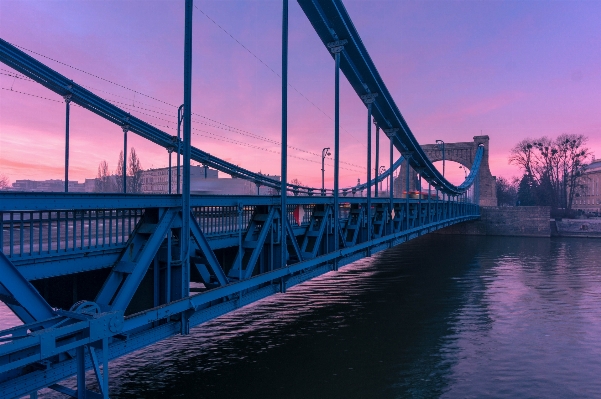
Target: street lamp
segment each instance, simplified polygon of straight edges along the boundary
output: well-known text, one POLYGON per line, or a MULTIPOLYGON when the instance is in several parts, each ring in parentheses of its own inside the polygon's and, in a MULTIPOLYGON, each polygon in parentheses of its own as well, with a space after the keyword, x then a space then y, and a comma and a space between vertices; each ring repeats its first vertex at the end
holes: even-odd
POLYGON ((437 144, 442 153, 443 171, 443 178, 445 174, 445 144, 443 140, 436 140, 436 144, 437 144))
MULTIPOLYGON (((386 167, 383 165, 379 167, 379 174, 378 176, 382 175, 386 170, 386 167)), ((382 191, 382 183, 384 182, 380 181, 380 191, 382 191)))
POLYGON ((329 152, 330 148, 328 147, 322 149, 322 169, 321 167, 322 175, 322 196, 325 195, 324 177, 325 171, 324 164, 325 158, 326 156, 330 156, 332 154, 329 152))
POLYGON ((463 169, 464 173, 464 177, 467 178, 467 168, 466 168, 461 165, 458 167, 461 169, 463 169))

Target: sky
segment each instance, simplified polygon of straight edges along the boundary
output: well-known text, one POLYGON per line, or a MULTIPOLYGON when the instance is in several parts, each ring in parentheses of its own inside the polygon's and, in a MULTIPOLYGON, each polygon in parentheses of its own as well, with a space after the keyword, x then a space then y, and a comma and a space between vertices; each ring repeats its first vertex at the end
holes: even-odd
MULTIPOLYGON (((510 178, 521 173, 507 161, 511 147, 526 137, 555 136, 565 132, 589 136, 588 148, 601 157, 601 1, 371 1, 347 1, 343 2, 384 81, 419 143, 472 141, 474 135, 490 135, 490 164, 493 175, 510 178)), ((0 6, 0 38, 24 49, 35 58, 97 94, 172 135, 176 134, 177 106, 183 102, 183 73, 184 1, 1 1, 0 6)), ((281 92, 281 1, 195 1, 193 24, 193 145, 218 157, 256 172, 280 175, 281 92)), ((290 1, 289 82, 289 178, 315 187, 321 185, 321 149, 333 146, 334 62, 296 2, 290 1)), ((13 181, 17 179, 64 179, 65 103, 59 95, 16 75, 10 68, 0 63, 0 172, 13 181)), ((70 107, 70 180, 96 177, 98 164, 105 159, 114 171, 124 138, 120 128, 77 106, 70 107)), ((345 79, 341 77, 341 187, 350 186, 366 179, 367 110, 345 79)), ((143 168, 165 167, 168 163, 167 151, 130 132, 127 143, 138 151, 143 168)), ((381 165, 389 166, 388 142, 381 134, 381 165)), ((332 159, 326 160, 326 187, 333 184, 332 159)), ((447 173, 463 177, 463 170, 447 165, 447 173)))

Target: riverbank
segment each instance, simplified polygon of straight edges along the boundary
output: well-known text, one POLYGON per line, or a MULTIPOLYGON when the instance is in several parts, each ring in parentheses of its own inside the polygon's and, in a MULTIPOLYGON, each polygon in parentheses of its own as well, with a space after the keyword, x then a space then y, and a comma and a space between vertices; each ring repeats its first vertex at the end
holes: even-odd
POLYGON ((562 237, 598 238, 601 238, 601 219, 564 219, 562 220, 551 220, 550 224, 551 230, 551 236, 562 237))
POLYGON ((457 224, 437 231, 440 234, 465 235, 494 236, 511 236, 534 237, 551 237, 550 214, 550 207, 526 206, 518 207, 481 207, 481 216, 479 220, 457 224))
POLYGON ((457 224, 437 231, 438 234, 462 235, 495 236, 538 237, 566 237, 589 238, 601 238, 601 219, 566 219, 558 220, 550 218, 550 207, 539 207, 521 206, 519 207, 481 207, 481 216, 479 220, 457 224))

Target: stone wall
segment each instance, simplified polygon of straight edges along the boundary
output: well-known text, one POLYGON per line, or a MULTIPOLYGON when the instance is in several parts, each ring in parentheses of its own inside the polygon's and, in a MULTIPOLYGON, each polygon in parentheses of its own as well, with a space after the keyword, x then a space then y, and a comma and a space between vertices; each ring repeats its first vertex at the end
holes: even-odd
POLYGON ((454 225, 438 231, 441 234, 485 235, 510 236, 551 237, 550 218, 550 207, 481 207, 481 218, 476 221, 466 222, 454 225))
POLYGON ((554 235, 562 237, 578 237, 601 238, 601 220, 595 219, 577 219, 567 220, 558 220, 551 223, 555 225, 553 231, 554 235))

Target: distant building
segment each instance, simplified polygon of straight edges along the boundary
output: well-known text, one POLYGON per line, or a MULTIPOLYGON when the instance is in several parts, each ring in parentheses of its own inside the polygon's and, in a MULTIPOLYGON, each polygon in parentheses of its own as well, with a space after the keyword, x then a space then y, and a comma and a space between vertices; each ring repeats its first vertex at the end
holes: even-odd
MULTIPOLYGON (((169 194, 169 167, 164 168, 152 169, 142 171, 142 193, 147 194, 169 194)), ((218 179, 218 171, 204 166, 190 166, 190 174, 191 184, 197 180, 214 179, 218 179)), ((171 193, 173 194, 177 193, 177 166, 171 168, 171 193)), ((183 187, 183 166, 180 166, 180 194, 183 187)))
MULTIPOLYGON (((190 186, 191 194, 202 195, 276 195, 277 191, 266 187, 259 187, 254 183, 247 180, 235 178, 219 178, 219 171, 203 166, 190 166, 190 186)), ((157 169, 150 169, 142 172, 142 193, 147 194, 169 194, 169 168, 159 168, 157 169)), ((177 193, 177 167, 171 167, 171 194, 177 193)), ((183 188, 183 167, 180 167, 180 194, 183 188)), ((277 181, 281 180, 279 176, 264 175, 277 181)))
MULTIPOLYGON (((16 180, 12 185, 12 191, 41 192, 64 192, 65 188, 64 180, 58 180, 52 179, 50 180, 39 181, 33 180, 16 180)), ((85 192, 86 183, 79 183, 76 181, 69 181, 69 192, 85 192)))
MULTIPOLYGON (((217 170, 202 166, 191 166, 190 173, 191 194, 202 195, 278 195, 277 190, 265 187, 258 187, 254 182, 236 178, 220 178, 217 170)), ((141 194, 169 194, 169 168, 159 168, 142 171, 141 180, 141 194)), ((87 179, 82 183, 75 181, 69 181, 69 192, 84 192, 88 193, 99 192, 121 192, 121 187, 118 187, 116 176, 112 175, 107 177, 105 187, 101 187, 103 183, 97 178, 87 179)), ((11 191, 42 192, 64 192, 64 180, 47 180, 43 181, 27 180, 16 180, 12 185, 11 191)), ((177 167, 172 167, 171 194, 177 193, 177 167)), ((183 187, 183 167, 180 167, 180 194, 183 187)), ((264 175, 276 181, 280 180, 279 176, 264 175)), ((130 179, 128 177, 128 186, 130 179)))
POLYGON ((585 173, 580 182, 581 186, 578 190, 573 204, 572 209, 586 213, 594 213, 601 214, 601 160, 593 160, 588 166, 585 173))
MULTIPOLYGON (((219 178, 217 179, 196 179, 191 181, 191 193, 199 195, 276 195, 278 194, 277 190, 268 187, 258 186, 253 182, 244 179, 234 178, 219 178)), ((276 181, 280 180, 280 176, 274 176, 264 175, 276 181)))

